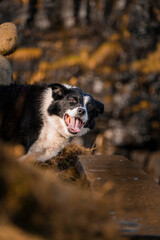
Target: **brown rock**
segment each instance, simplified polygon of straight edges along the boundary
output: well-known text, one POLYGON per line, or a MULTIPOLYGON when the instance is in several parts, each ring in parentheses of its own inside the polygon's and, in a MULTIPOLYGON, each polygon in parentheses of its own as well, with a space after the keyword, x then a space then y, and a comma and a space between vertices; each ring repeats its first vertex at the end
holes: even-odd
POLYGON ((148 161, 148 163, 146 167, 146 172, 152 176, 154 180, 158 183, 160 182, 160 151, 157 151, 152 154, 151 155, 148 161))
POLYGON ((145 169, 146 165, 146 163, 150 155, 150 152, 147 150, 135 150, 131 151, 130 157, 131 159, 137 167, 144 169, 145 169))
POLYGON ((0 36, 1 40, 0 49, 0 54, 4 55, 8 55, 12 53, 16 48, 18 44, 19 39, 18 38, 18 31, 16 25, 10 22, 7 22, 0 25, 0 36))

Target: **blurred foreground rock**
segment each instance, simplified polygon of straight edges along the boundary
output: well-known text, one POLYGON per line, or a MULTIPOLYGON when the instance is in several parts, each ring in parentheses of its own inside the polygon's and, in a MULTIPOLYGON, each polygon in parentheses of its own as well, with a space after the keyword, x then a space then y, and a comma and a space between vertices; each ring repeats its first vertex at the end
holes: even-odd
POLYGON ((47 171, 38 169, 34 166, 30 166, 25 164, 21 164, 13 157, 13 149, 6 146, 1 143, 0 146, 0 225, 0 237, 7 239, 38 239, 58 239, 89 239, 111 239, 123 239, 117 235, 116 227, 112 222, 109 213, 108 207, 117 203, 117 199, 108 199, 107 203, 97 195, 92 196, 90 192, 82 190, 77 187, 59 183, 56 176, 53 171, 47 171), (6 235, 1 230, 9 229, 6 235))

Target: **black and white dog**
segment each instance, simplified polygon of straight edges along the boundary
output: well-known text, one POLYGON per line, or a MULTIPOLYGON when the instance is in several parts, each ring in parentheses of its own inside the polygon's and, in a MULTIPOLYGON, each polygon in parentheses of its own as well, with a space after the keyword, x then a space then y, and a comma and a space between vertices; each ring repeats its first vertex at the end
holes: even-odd
POLYGON ((91 95, 84 93, 81 89, 67 85, 63 85, 56 83, 49 85, 18 85, 14 84, 7 86, 0 86, 0 138, 6 141, 13 141, 24 145, 27 154, 22 157, 22 160, 29 156, 35 155, 37 161, 45 161, 57 155, 74 136, 81 136, 86 133, 95 126, 95 118, 104 111, 104 105, 100 102, 94 99, 91 95))

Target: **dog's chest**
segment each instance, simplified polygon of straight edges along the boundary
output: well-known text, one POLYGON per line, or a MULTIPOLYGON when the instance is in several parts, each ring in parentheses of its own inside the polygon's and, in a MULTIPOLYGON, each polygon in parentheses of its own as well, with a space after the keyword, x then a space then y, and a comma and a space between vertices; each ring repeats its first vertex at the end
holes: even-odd
POLYGON ((38 138, 34 144, 30 147, 29 152, 30 153, 40 153, 37 155, 39 155, 37 160, 42 161, 46 161, 44 160, 49 159, 55 156, 65 147, 68 142, 68 139, 65 138, 59 134, 58 129, 60 127, 56 118, 56 117, 54 118, 45 120, 41 130, 38 138))

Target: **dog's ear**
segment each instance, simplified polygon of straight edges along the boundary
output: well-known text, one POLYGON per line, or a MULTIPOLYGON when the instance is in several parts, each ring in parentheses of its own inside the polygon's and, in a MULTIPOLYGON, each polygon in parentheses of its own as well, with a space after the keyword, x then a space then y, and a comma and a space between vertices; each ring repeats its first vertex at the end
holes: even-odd
POLYGON ((95 98, 92 98, 91 103, 92 107, 90 109, 92 112, 94 116, 94 117, 98 117, 100 115, 98 114, 103 114, 104 112, 104 104, 99 101, 94 99, 95 98))
POLYGON ((54 83, 47 86, 52 88, 52 96, 54 100, 59 100, 63 98, 66 94, 68 90, 64 85, 58 83, 54 83))
POLYGON ((96 99, 97 110, 99 114, 103 114, 104 112, 104 104, 97 100, 96 99))

